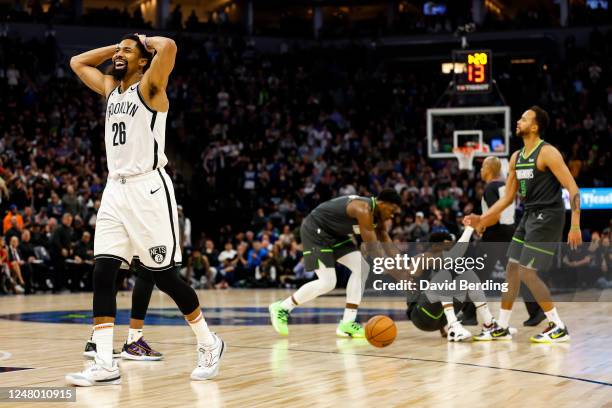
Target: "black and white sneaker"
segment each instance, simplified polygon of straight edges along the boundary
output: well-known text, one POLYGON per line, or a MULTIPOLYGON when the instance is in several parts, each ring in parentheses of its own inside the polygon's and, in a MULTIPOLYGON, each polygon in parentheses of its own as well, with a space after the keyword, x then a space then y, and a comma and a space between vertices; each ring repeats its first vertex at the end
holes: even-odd
POLYGON ((471 341, 473 335, 469 331, 462 326, 461 322, 457 321, 450 325, 448 329, 447 340, 450 342, 462 342, 471 341))
MULTIPOLYGON (((87 341, 83 355, 85 357, 91 359, 95 358, 97 351, 96 347, 96 343, 94 343, 91 339, 87 341)), ((113 358, 117 358, 121 357, 121 352, 122 351, 113 349, 113 358)))
POLYGON ((508 340, 512 340, 512 331, 509 327, 507 328, 503 328, 497 324, 494 320, 489 326, 483 324, 483 327, 481 333, 473 337, 473 341, 487 341, 508 340))
POLYGON ((529 341, 536 343, 555 343, 566 342, 570 340, 569 333, 567 327, 562 328, 558 326, 553 322, 549 322, 548 327, 541 333, 531 337, 529 341))

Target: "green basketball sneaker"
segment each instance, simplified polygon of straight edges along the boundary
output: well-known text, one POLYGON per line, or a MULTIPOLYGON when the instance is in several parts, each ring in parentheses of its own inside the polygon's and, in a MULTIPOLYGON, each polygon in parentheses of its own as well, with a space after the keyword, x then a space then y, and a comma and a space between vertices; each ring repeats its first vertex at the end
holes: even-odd
POLYGON ((336 331, 337 336, 342 337, 365 338, 365 331, 363 327, 359 323, 350 321, 348 322, 340 321, 336 331))
POLYGON ((284 336, 288 336, 288 321, 289 311, 282 307, 281 300, 270 305, 269 306, 269 310, 271 322, 276 332, 284 336))

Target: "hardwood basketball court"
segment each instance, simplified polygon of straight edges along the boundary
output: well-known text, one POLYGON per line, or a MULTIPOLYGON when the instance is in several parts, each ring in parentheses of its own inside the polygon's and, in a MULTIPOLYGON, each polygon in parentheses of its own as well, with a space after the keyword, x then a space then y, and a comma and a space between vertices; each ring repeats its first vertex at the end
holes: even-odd
MULTIPOLYGON (((340 318, 344 299, 340 296, 323 297, 306 306, 303 312, 296 309, 288 338, 280 338, 267 323, 267 304, 287 295, 287 290, 230 290, 226 291, 198 291, 209 325, 228 343, 228 351, 222 362, 220 375, 213 381, 193 382, 188 377, 196 362, 195 338, 171 300, 156 290, 153 295, 144 337, 166 357, 160 362, 121 361, 123 385, 103 387, 77 388, 77 403, 0 403, 5 406, 147 407, 188 407, 349 406, 353 407, 396 406, 401 407, 554 406, 612 407, 612 373, 610 369, 612 328, 608 317, 612 314, 612 303, 561 303, 557 306, 568 323, 572 341, 568 344, 538 345, 529 343, 528 337, 543 328, 523 328, 524 309, 518 304, 511 323, 520 330, 512 342, 480 343, 449 343, 436 332, 421 332, 406 320, 398 321, 398 338, 391 346, 378 350, 363 340, 340 339, 335 336, 335 322, 340 318)), ((64 374, 81 369, 87 361, 80 355, 90 334, 91 293, 77 294, 0 297, 0 387, 23 386, 54 387, 65 386, 64 374)), ((402 301, 366 301, 359 316, 362 323, 375 314, 387 314, 396 319, 404 315, 405 305, 402 301)), ((125 318, 129 317, 130 293, 119 293, 118 307, 125 318)), ((114 344, 119 347, 127 337, 127 325, 117 325, 114 344)), ((475 335, 479 328, 468 327, 475 335)), ((498 303, 491 307, 497 315, 498 303)))

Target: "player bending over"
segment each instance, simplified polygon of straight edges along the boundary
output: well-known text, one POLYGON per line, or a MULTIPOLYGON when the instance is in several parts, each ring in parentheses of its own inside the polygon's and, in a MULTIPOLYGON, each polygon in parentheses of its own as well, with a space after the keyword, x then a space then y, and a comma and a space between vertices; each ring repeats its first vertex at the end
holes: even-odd
POLYGON ((300 231, 303 248, 305 269, 316 272, 318 279, 302 286, 294 294, 282 301, 275 302, 268 307, 273 328, 281 335, 288 335, 288 318, 291 311, 296 307, 312 300, 336 288, 336 271, 334 266, 336 262, 345 266, 351 271, 346 290, 346 304, 343 316, 336 330, 337 336, 363 338, 365 335, 363 327, 355 321, 358 307, 361 301, 363 290, 362 283, 367 275, 368 266, 351 234, 359 234, 368 248, 377 243, 392 243, 384 224, 400 213, 401 199, 394 189, 384 189, 377 197, 343 196, 324 202, 314 209, 303 221, 300 231))
MULTIPOLYGON (((458 290, 454 291, 437 289, 424 291, 417 294, 413 293, 409 294, 407 315, 417 328, 426 331, 440 330, 442 336, 447 337, 449 342, 470 341, 473 335, 462 326, 456 315, 463 307, 467 298, 474 302, 478 316, 485 326, 491 325, 494 320, 490 312, 483 292, 479 290, 458 290)), ((466 227, 457 244, 447 251, 443 250, 439 243, 448 244, 453 242, 453 237, 448 233, 432 233, 427 241, 433 244, 430 251, 422 255, 428 258, 456 258, 463 257, 468 247, 469 242, 474 230, 466 219, 464 223, 466 227)), ((419 270, 414 273, 422 279, 426 279, 435 284, 447 283, 462 280, 472 283, 480 282, 477 276, 471 269, 460 274, 454 271, 442 270, 431 270, 425 271, 419 270)))

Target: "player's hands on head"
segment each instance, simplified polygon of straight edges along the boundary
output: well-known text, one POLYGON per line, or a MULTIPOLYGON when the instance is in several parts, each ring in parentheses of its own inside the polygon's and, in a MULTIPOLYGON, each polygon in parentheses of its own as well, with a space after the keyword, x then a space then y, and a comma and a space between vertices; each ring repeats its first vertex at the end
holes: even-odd
POLYGON ((580 230, 575 229, 571 229, 568 234, 568 245, 569 243, 571 249, 575 250, 579 246, 582 244, 582 234, 580 230))
POLYGON ((147 46, 146 35, 136 33, 140 41, 147 51, 152 52, 154 52, 154 48, 153 50, 152 48, 147 46))

